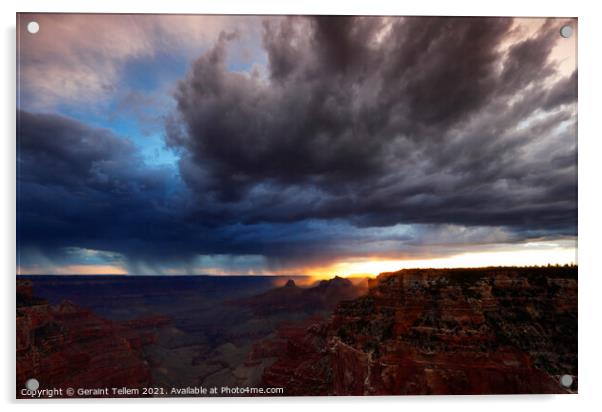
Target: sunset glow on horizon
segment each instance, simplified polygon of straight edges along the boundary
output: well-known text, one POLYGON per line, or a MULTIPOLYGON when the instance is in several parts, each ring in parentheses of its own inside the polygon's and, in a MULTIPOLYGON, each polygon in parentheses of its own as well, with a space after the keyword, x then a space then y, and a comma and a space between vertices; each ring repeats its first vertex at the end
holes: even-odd
MULTIPOLYGON (((471 268, 501 266, 520 266, 573 265, 577 263, 576 248, 571 246, 572 241, 565 240, 557 243, 535 242, 522 245, 522 249, 462 253, 445 257, 414 259, 396 259, 377 257, 352 258, 323 266, 304 268, 291 268, 284 271, 258 270, 243 272, 230 272, 218 267, 201 267, 188 271, 173 269, 167 269, 161 274, 169 276, 188 275, 237 276, 307 276, 317 279, 328 279, 336 276, 345 277, 366 276, 373 277, 385 272, 394 272, 404 269, 435 268, 471 268)), ((148 273, 130 273, 125 267, 114 265, 69 265, 62 267, 56 267, 50 271, 44 272, 41 267, 19 268, 17 273, 23 275, 45 274, 50 275, 144 275, 148 273)))
POLYGON ((367 275, 374 276, 386 272, 395 272, 403 269, 450 268, 471 268, 501 266, 535 266, 576 264, 576 253, 574 249, 557 247, 545 250, 532 251, 492 252, 485 252, 465 253, 443 258, 423 259, 404 259, 400 260, 390 259, 374 259, 366 258, 353 261, 342 262, 323 268, 318 268, 309 272, 312 277, 327 278, 337 275, 342 277, 367 275))

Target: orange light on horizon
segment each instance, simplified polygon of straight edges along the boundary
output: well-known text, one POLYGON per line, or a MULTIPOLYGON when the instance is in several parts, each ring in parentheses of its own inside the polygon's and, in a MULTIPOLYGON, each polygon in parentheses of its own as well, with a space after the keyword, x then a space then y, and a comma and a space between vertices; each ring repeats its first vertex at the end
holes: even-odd
POLYGON ((119 266, 107 265, 65 265, 67 266, 58 267, 48 270, 48 268, 42 268, 38 266, 22 267, 17 268, 17 274, 22 275, 34 275, 38 274, 53 275, 57 274, 64 275, 124 275, 128 274, 127 270, 119 266))
POLYGON ((576 264, 576 249, 557 245, 533 244, 537 247, 544 247, 540 249, 531 249, 527 244, 523 250, 501 251, 477 252, 465 253, 446 257, 427 259, 360 258, 352 260, 340 262, 324 267, 308 269, 307 275, 318 278, 329 278, 336 275, 344 277, 355 276, 369 276, 373 277, 384 272, 395 272, 403 269, 422 268, 467 268, 495 266, 526 266, 554 264, 576 264))
MULTIPOLYGON (((374 277, 384 272, 395 272, 403 269, 422 268, 461 268, 499 266, 544 266, 550 264, 576 264, 576 240, 564 240, 548 243, 540 241, 514 245, 488 245, 489 250, 469 252, 449 256, 415 259, 404 259, 379 256, 346 258, 328 264, 302 267, 270 268, 252 265, 242 271, 234 271, 218 265, 183 269, 175 267, 165 268, 158 274, 169 275, 206 275, 221 276, 236 275, 283 276, 306 276, 313 281, 329 279, 335 276, 348 277, 374 277)), ((128 271, 125 266, 105 264, 96 265, 74 264, 62 266, 52 265, 48 267, 41 265, 34 265, 17 268, 17 274, 24 275, 46 274, 83 275, 128 275, 128 271)), ((133 273, 134 275, 148 273, 133 273)))

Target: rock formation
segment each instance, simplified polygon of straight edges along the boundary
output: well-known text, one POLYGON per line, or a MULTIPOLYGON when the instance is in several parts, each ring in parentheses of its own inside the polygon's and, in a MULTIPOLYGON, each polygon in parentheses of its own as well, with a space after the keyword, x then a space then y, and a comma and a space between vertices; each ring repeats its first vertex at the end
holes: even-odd
POLYGON ((249 307, 258 316, 282 312, 297 312, 313 314, 334 309, 338 302, 355 298, 361 295, 364 291, 362 287, 354 284, 349 280, 337 276, 333 279, 320 281, 316 286, 305 288, 297 287, 293 280, 288 280, 284 286, 272 289, 260 294, 247 298, 234 301, 233 304, 249 307))
POLYGON ((40 383, 40 388, 86 388, 117 387, 139 388, 149 385, 151 378, 151 372, 141 353, 141 348, 155 341, 154 329, 167 323, 168 319, 159 316, 123 322, 114 322, 98 317, 91 312, 66 301, 54 306, 32 294, 30 281, 17 281, 17 354, 17 395, 28 378, 36 378, 40 383))
POLYGON ((559 380, 563 374, 577 376, 577 267, 552 267, 548 268, 508 268, 441 270, 411 270, 382 274, 370 283, 369 293, 363 297, 339 303, 332 317, 324 322, 315 321, 279 330, 276 337, 257 344, 251 356, 277 356, 277 361, 263 373, 263 385, 285 387, 288 395, 353 395, 563 393, 576 391, 576 378, 571 388, 560 387, 559 380))

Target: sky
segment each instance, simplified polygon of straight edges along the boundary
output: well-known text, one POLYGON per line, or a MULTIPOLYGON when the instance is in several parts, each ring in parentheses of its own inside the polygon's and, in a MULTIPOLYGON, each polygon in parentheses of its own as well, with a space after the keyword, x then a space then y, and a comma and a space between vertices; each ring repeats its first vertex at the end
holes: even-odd
POLYGON ((344 276, 377 273, 413 267, 463 267, 576 263, 577 229, 577 20, 571 19, 399 17, 20 14, 17 23, 18 59, 17 132, 17 271, 21 274, 113 274, 156 275, 215 274, 344 276), (574 29, 571 39, 559 36, 560 28, 568 23, 574 29), (30 35, 25 29, 29 21, 39 22, 40 32, 30 35))

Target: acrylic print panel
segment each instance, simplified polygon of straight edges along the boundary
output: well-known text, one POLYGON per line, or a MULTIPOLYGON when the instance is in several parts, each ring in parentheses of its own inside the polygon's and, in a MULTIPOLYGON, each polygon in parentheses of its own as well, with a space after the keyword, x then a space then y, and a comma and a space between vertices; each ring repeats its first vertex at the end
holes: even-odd
POLYGON ((552 18, 18 14, 17 209, 16 396, 20 398, 147 397, 577 393, 577 121, 576 18, 552 18))

